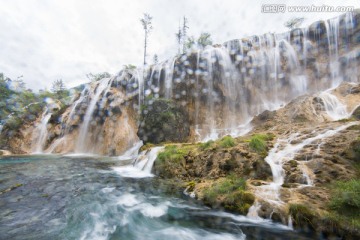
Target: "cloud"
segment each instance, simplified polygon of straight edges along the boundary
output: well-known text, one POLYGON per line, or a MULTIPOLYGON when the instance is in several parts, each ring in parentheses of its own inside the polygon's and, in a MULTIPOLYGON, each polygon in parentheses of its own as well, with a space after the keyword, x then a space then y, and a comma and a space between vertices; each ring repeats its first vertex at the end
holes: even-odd
MULTIPOLYGON (((215 42, 222 43, 231 39, 268 32, 280 32, 286 30, 282 24, 292 16, 306 17, 306 24, 321 18, 326 19, 340 13, 299 13, 267 14, 261 13, 261 5, 265 3, 285 3, 289 5, 299 5, 298 1, 270 0, 257 1, 251 0, 242 1, 236 0, 208 0, 204 1, 196 0, 148 0, 130 1, 108 0, 49 0, 45 1, 37 0, 1 0, 0 14, 0 71, 13 78, 23 75, 28 87, 35 89, 49 88, 54 80, 62 78, 68 86, 74 86, 87 80, 84 74, 106 71, 115 73, 121 69, 122 65, 129 64, 141 65, 143 53, 143 31, 139 20, 144 12, 152 14, 154 29, 150 36, 149 49, 149 61, 155 53, 163 60, 175 54, 177 50, 175 35, 180 21, 183 16, 188 16, 190 29, 188 34, 197 36, 203 31, 210 32, 215 42)), ((319 1, 313 0, 303 4, 326 5, 339 6, 338 1, 319 1)), ((358 0, 352 1, 343 1, 341 5, 360 7, 358 0)))

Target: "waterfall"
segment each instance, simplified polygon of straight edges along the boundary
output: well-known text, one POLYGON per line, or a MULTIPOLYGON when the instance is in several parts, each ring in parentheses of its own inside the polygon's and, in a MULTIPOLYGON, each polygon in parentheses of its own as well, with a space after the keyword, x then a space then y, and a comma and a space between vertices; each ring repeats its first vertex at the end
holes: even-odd
POLYGON ((335 121, 349 117, 349 113, 348 113, 345 105, 340 102, 336 96, 332 94, 327 91, 320 93, 319 97, 321 98, 324 104, 324 107, 327 114, 329 116, 335 121))
POLYGON ((175 56, 172 60, 167 62, 165 66, 165 98, 170 99, 172 96, 173 87, 172 89, 173 82, 173 76, 175 64, 176 59, 175 56))
POLYGON ((65 134, 69 132, 70 123, 74 118, 76 111, 76 109, 80 103, 82 103, 86 97, 88 97, 89 90, 89 86, 87 85, 86 85, 80 94, 79 98, 73 103, 66 123, 65 134))
POLYGON ((36 134, 33 141, 35 143, 33 146, 33 152, 36 153, 42 153, 45 144, 48 136, 48 128, 47 130, 49 120, 50 120, 52 114, 47 107, 46 110, 43 112, 40 123, 38 125, 34 131, 35 135, 36 134))
POLYGON ((97 86, 96 91, 90 102, 85 114, 83 123, 81 126, 78 139, 77 142, 76 148, 76 152, 81 153, 85 153, 88 149, 88 144, 89 144, 88 140, 89 130, 88 132, 89 125, 93 115, 96 105, 97 104, 101 94, 109 88, 111 84, 108 83, 112 83, 111 82, 110 78, 106 78, 101 80, 97 86))
POLYGON ((143 155, 144 157, 141 159, 137 159, 134 165, 137 168, 145 172, 146 173, 151 174, 151 171, 154 163, 160 151, 161 151, 165 148, 163 147, 152 147, 148 152, 143 155))
MULTIPOLYGON (((119 131, 118 126, 122 125, 124 129, 132 128, 136 129, 137 116, 130 109, 137 109, 137 114, 141 114, 141 110, 152 104, 155 99, 162 98, 169 99, 188 113, 191 133, 196 141, 204 141, 217 139, 226 135, 237 136, 247 133, 252 127, 250 123, 253 117, 267 110, 271 111, 279 109, 297 97, 306 94, 316 94, 335 86, 344 81, 358 83, 360 79, 359 74, 359 49, 355 34, 359 25, 351 12, 326 21, 319 21, 307 27, 280 34, 270 33, 232 40, 221 45, 208 46, 204 49, 199 49, 176 56, 145 69, 126 67, 111 79, 103 79, 95 83, 88 84, 66 114, 61 137, 69 135, 77 140, 73 143, 76 149, 66 148, 76 152, 92 152, 107 154, 114 152, 118 155, 127 149, 115 149, 122 137, 113 142, 112 131, 119 131), (111 150, 107 151, 100 146, 104 141, 111 150), (116 117, 112 111, 117 106, 116 117)), ((320 94, 326 113, 334 120, 340 119, 349 115, 341 102, 335 96, 326 92, 320 94)), ((61 146, 61 141, 53 140, 61 146)), ((126 146, 131 147, 135 140, 126 146)))
MULTIPOLYGON (((127 165, 119 167, 115 167, 114 170, 119 174, 124 177, 141 178, 148 177, 152 177, 154 176, 151 172, 154 163, 158 155, 164 148, 165 147, 154 147, 149 150, 142 151, 142 152, 138 154, 138 155, 131 165, 127 165)), ((126 156, 122 156, 118 159, 124 160, 128 157, 126 156)), ((124 154, 127 155, 127 153, 124 154)))

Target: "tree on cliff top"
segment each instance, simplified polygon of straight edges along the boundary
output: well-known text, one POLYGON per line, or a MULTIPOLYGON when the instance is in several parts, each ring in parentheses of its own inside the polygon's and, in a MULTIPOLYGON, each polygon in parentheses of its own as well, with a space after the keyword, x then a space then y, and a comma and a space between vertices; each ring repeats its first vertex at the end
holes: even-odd
POLYGON ((187 26, 188 22, 188 20, 185 15, 183 18, 183 27, 182 31, 183 47, 183 53, 187 52, 186 51, 186 42, 185 44, 186 40, 187 34, 187 29, 189 29, 188 24, 187 26))
POLYGON ((212 45, 213 44, 210 33, 204 32, 202 32, 197 41, 198 46, 203 48, 209 45, 212 45))
POLYGON ((146 65, 146 54, 148 42, 148 36, 153 28, 152 25, 152 18, 149 14, 145 13, 144 12, 144 16, 140 21, 143 27, 144 31, 144 65, 146 65))
POLYGON ((202 32, 196 41, 194 36, 192 36, 188 37, 185 44, 186 48, 186 49, 190 49, 193 48, 193 47, 202 49, 209 45, 211 45, 213 44, 210 33, 204 32, 203 33, 202 32))
POLYGON ((295 18, 292 18, 285 23, 284 26, 290 29, 291 30, 298 27, 302 24, 305 19, 306 18, 300 17, 302 18, 297 17, 293 17, 295 18))
POLYGON ((182 33, 181 27, 180 25, 180 21, 179 23, 179 28, 177 33, 175 33, 176 38, 178 45, 178 53, 179 55, 181 51, 181 47, 182 37, 183 36, 182 33))

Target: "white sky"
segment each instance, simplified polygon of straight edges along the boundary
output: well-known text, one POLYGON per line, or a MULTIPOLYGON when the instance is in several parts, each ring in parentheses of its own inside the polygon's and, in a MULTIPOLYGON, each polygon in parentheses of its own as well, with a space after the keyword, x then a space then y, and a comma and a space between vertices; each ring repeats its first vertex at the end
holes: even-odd
POLYGON ((49 88, 54 80, 62 78, 69 87, 87 81, 85 74, 107 71, 111 73, 116 73, 126 64, 141 65, 143 56, 143 30, 139 20, 145 11, 153 16, 153 30, 151 34, 148 52, 148 63, 152 62, 153 54, 158 54, 161 61, 177 53, 175 34, 178 28, 179 21, 184 15, 188 17, 190 27, 188 35, 198 36, 201 32, 210 32, 215 43, 221 43, 232 39, 269 32, 282 32, 286 30, 282 23, 295 16, 307 18, 303 26, 320 19, 326 19, 342 13, 282 13, 274 14, 261 12, 261 5, 273 3, 292 5, 308 5, 353 6, 360 9, 360 0, 354 0, 333 1, 327 0, 292 1, 280 0, 0 0, 0 72, 13 79, 22 75, 28 87, 35 89, 49 88))

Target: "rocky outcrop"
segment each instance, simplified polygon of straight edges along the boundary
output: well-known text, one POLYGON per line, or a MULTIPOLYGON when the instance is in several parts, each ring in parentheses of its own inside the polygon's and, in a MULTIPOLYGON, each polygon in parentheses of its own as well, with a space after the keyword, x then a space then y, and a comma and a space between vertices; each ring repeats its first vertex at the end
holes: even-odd
MULTIPOLYGON (((252 123, 254 127, 253 131, 242 137, 236 138, 226 137, 220 140, 197 144, 187 144, 167 146, 164 153, 159 155, 153 169, 154 173, 162 178, 169 179, 177 179, 185 192, 202 201, 209 206, 243 214, 247 213, 249 209, 248 203, 255 204, 254 199, 257 203, 257 215, 287 224, 290 215, 294 226, 297 230, 316 232, 320 235, 330 237, 342 237, 346 239, 356 239, 360 234, 360 228, 355 225, 351 224, 353 218, 345 212, 338 213, 333 207, 335 196, 334 190, 339 183, 347 183, 359 178, 360 147, 359 143, 360 131, 360 123, 349 114, 349 118, 333 121, 320 95, 312 95, 298 98, 277 111, 266 111, 256 117, 252 123), (268 195, 259 194, 273 181, 272 172, 269 165, 265 159, 269 156, 269 150, 272 154, 283 150, 283 154, 279 154, 277 160, 282 162, 284 181, 278 192, 279 200, 274 200, 268 195), (246 192, 246 197, 229 189, 238 184, 234 179, 242 179, 246 182, 241 191, 246 192)), ((356 91, 359 85, 345 83, 330 92, 347 107, 349 113, 360 103, 360 92, 356 91)))
POLYGON ((189 138, 190 134, 190 127, 189 118, 186 111, 182 107, 175 104, 172 100, 162 99, 153 99, 150 104, 143 106, 140 123, 139 125, 138 136, 142 139, 144 143, 150 143, 157 144, 163 142, 187 142, 189 138))

